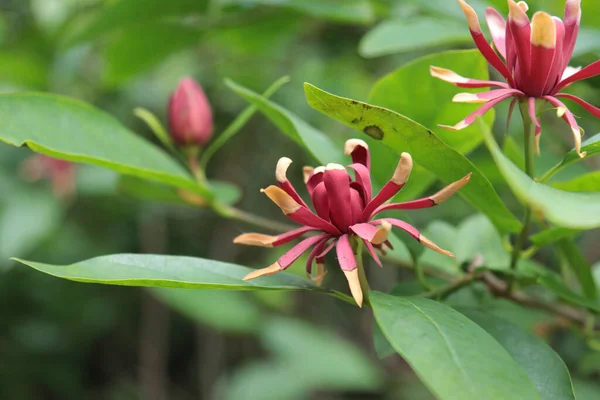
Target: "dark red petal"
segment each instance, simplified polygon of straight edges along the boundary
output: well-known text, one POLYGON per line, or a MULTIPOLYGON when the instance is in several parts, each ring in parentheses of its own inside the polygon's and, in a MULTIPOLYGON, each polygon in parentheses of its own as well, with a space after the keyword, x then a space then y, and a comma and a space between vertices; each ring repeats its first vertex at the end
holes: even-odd
POLYGON ((557 27, 554 21, 550 15, 544 12, 538 12, 532 17, 530 48, 531 59, 536 61, 531 63, 530 68, 528 85, 529 89, 527 93, 532 96, 539 97, 545 93, 544 89, 548 81, 554 82, 554 78, 550 77, 550 74, 555 56, 556 50, 557 27))
POLYGON ((355 171, 355 182, 359 184, 363 189, 364 198, 363 199, 366 205, 372 198, 372 185, 369 171, 364 165, 357 163, 347 166, 351 169, 355 171))
POLYGON ((318 235, 305 239, 300 242, 278 259, 278 262, 282 269, 285 269, 291 265, 295 261, 305 252, 311 247, 319 242, 329 235, 318 235))
POLYGON ((312 196, 312 202, 317 214, 318 215, 325 220, 329 221, 330 215, 329 208, 329 204, 327 195, 327 191, 323 182, 321 182, 314 190, 312 196))
POLYGON ((309 276, 312 272, 312 265, 314 260, 317 256, 319 254, 323 251, 328 240, 330 240, 330 237, 326 236, 324 236, 313 248, 309 254, 306 264, 306 271, 309 276))
POLYGON ((314 169, 311 173, 306 183, 307 190, 310 196, 312 197, 315 189, 318 185, 319 184, 323 182, 325 167, 321 166, 314 169))
POLYGON ((362 216, 362 212, 364 208, 364 204, 363 197, 356 189, 352 188, 350 189, 351 199, 350 203, 352 218, 351 224, 354 224, 360 221, 362 216))
POLYGON ((369 253, 376 263, 381 267, 382 267, 382 265, 381 261, 376 253, 374 249, 374 247, 370 242, 363 239, 362 240, 369 253))
POLYGON ((329 164, 326 168, 324 176, 324 183, 327 191, 331 220, 341 231, 346 231, 352 223, 352 210, 351 206, 350 179, 348 173, 343 166, 335 164, 329 164))
POLYGON ((351 155, 353 162, 364 165, 370 172, 370 154, 369 149, 367 143, 362 140, 358 139, 350 139, 345 142, 344 150, 346 155, 351 155))

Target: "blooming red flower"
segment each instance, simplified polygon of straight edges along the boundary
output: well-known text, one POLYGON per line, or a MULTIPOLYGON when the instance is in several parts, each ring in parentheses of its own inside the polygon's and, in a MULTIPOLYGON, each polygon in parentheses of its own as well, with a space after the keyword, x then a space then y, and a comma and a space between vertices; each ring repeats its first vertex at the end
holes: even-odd
POLYGON ((453 257, 452 253, 442 249, 421 234, 416 228, 401 220, 392 218, 374 218, 381 212, 391 210, 423 209, 435 206, 446 200, 469 181, 471 174, 449 185, 434 195, 416 200, 402 203, 385 203, 400 191, 407 181, 412 168, 412 157, 407 153, 403 153, 392 177, 377 195, 373 196, 370 175, 370 153, 367 145, 363 140, 351 139, 345 143, 345 155, 351 155, 353 163, 346 167, 354 171, 354 181, 343 166, 335 164, 314 168, 304 167, 305 183, 315 211, 311 210, 286 177, 287 170, 292 161, 288 158, 281 158, 277 164, 276 176, 279 186, 270 186, 262 191, 293 221, 304 226, 278 236, 272 236, 255 233, 246 233, 235 238, 234 243, 265 247, 277 247, 314 231, 318 234, 304 239, 267 268, 257 270, 247 275, 244 280, 275 274, 287 268, 304 253, 311 249, 306 266, 307 274, 311 277, 313 262, 317 262, 317 276, 311 279, 320 284, 325 274, 324 263, 325 256, 335 247, 340 267, 344 272, 355 300, 361 307, 363 296, 359 281, 354 242, 360 239, 374 260, 381 265, 376 249, 385 254, 384 246, 393 248, 387 239, 393 225, 400 228, 425 246, 442 254, 453 257))
POLYGON ((213 118, 210 104, 203 90, 192 78, 184 78, 179 83, 169 102, 169 124, 171 136, 176 143, 180 145, 198 145, 203 146, 210 141, 213 131, 213 118))
POLYGON ((559 98, 565 98, 576 102, 596 117, 600 118, 600 109, 573 95, 560 92, 571 84, 600 74, 600 61, 596 61, 583 69, 568 67, 574 49, 579 29, 581 16, 580 0, 566 0, 564 23, 560 18, 552 16, 544 12, 536 12, 530 22, 526 12, 528 8, 527 3, 508 0, 509 14, 507 22, 493 7, 486 10, 486 20, 498 55, 488 43, 481 30, 478 18, 474 10, 463 0, 458 0, 466 17, 471 34, 478 49, 491 65, 505 78, 507 82, 485 81, 465 78, 449 70, 432 66, 430 71, 433 76, 463 88, 473 88, 494 87, 499 88, 483 93, 460 93, 453 98, 454 102, 485 103, 483 106, 453 127, 443 126, 457 131, 468 126, 498 103, 512 97, 511 114, 516 101, 527 102, 530 116, 536 127, 536 150, 539 154, 539 139, 541 132, 541 126, 536 114, 536 99, 545 100, 558 110, 557 115, 565 120, 571 128, 574 138, 576 150, 581 157, 585 156, 581 151, 581 132, 573 114, 559 98))

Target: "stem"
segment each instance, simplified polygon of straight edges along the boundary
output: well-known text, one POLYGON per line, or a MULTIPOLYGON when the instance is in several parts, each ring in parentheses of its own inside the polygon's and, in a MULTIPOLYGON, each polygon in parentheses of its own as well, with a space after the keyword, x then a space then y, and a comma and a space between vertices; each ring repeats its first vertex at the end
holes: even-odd
POLYGON ((207 186, 207 179, 203 169, 199 167, 198 161, 198 157, 200 153, 200 148, 197 146, 190 146, 184 150, 188 160, 188 166, 190 170, 195 178, 197 182, 203 186, 207 186))

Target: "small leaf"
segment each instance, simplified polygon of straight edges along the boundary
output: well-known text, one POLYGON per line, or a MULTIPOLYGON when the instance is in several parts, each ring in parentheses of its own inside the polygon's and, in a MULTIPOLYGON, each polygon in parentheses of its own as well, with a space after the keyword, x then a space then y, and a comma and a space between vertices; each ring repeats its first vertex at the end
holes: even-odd
POLYGON ((436 19, 422 16, 414 16, 409 19, 385 21, 382 22, 366 33, 359 43, 359 52, 362 57, 373 58, 398 53, 413 51, 421 51, 428 48, 446 45, 467 44, 473 41, 463 21, 436 19))
POLYGON ((569 181, 552 183, 552 186, 558 189, 571 192, 600 192, 600 171, 590 172, 590 173, 579 176, 576 178, 569 181))
POLYGON ((370 298, 377 323, 394 348, 411 366, 421 379, 439 400, 522 399, 540 399, 538 393, 526 374, 502 346, 480 327, 458 312, 443 304, 425 298, 400 298, 373 291, 370 298))
POLYGON ((486 129, 482 129, 487 146, 499 169, 515 195, 522 201, 556 225, 567 228, 582 229, 592 229, 600 226, 600 194, 594 193, 575 193, 562 191, 534 181, 506 158, 499 148, 490 131, 486 129))
POLYGON ((587 261, 573 240, 569 238, 560 240, 558 244, 558 248, 561 252, 575 274, 585 296, 590 299, 596 299, 598 296, 598 292, 592 273, 591 265, 587 261))
POLYGON ((472 172, 471 181, 459 192, 467 199, 490 218, 498 229, 505 232, 515 232, 519 230, 520 224, 506 207, 486 177, 465 157, 441 141, 433 132, 413 121, 390 110, 330 94, 310 84, 305 83, 305 92, 308 102, 312 107, 353 128, 362 132, 383 143, 398 153, 405 151, 410 153, 415 161, 435 174, 443 181, 448 184, 472 172))
POLYGON ((173 151, 175 151, 174 145, 172 140, 169 134, 156 115, 155 115, 150 111, 146 109, 142 108, 136 108, 134 111, 135 116, 143 120, 154 134, 156 138, 158 138, 164 146, 173 151))

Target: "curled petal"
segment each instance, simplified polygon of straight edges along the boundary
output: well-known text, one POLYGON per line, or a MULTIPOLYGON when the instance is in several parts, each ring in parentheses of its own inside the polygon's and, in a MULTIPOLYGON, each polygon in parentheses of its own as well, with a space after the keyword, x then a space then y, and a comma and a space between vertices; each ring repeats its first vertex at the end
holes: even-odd
POLYGON ((585 152, 581 153, 581 132, 579 127, 573 114, 561 101, 554 97, 550 96, 544 96, 543 98, 550 102, 553 106, 559 108, 561 111, 563 120, 571 127, 572 132, 574 139, 575 149, 578 154, 580 158, 584 158, 586 154, 585 152))
POLYGON ((364 197, 363 199, 365 204, 371 201, 372 197, 372 185, 369 170, 363 165, 359 163, 353 163, 347 167, 355 171, 355 182, 361 186, 364 197))
POLYGON ((388 222, 383 220, 381 225, 378 229, 371 241, 374 245, 379 245, 387 241, 390 233, 391 233, 392 225, 388 222))
POLYGON ((502 82, 487 80, 480 80, 467 78, 463 77, 456 73, 450 70, 434 66, 430 66, 430 72, 431 76, 452 84, 458 87, 465 88, 475 88, 494 87, 509 88, 508 84, 502 82))
POLYGON ((282 271, 283 269, 279 263, 275 261, 275 263, 271 265, 268 267, 262 269, 256 270, 246 275, 243 279, 245 281, 255 279, 260 277, 272 275, 282 271))
POLYGON ((426 247, 446 256, 454 258, 456 257, 452 252, 442 249, 430 240, 425 237, 425 236, 421 235, 418 240, 426 247))
POLYGON ((315 189, 319 184, 323 182, 323 180, 325 169, 323 165, 318 167, 314 168, 307 180, 306 183, 307 190, 311 198, 315 189))
POLYGON ((370 157, 369 148, 366 142, 362 140, 358 139, 350 139, 346 141, 344 148, 345 155, 351 155, 353 163, 358 163, 364 165, 370 171, 370 157))
POLYGON ((564 93, 560 93, 555 95, 555 97, 560 97, 569 99, 576 102, 577 103, 583 107, 584 109, 597 118, 600 118, 600 108, 598 108, 578 97, 570 94, 564 93))
POLYGON ((313 173, 314 172, 314 168, 309 166, 304 166, 303 169, 303 173, 304 183, 306 184, 313 173))
POLYGON ((481 107, 454 126, 440 125, 438 126, 445 129, 456 131, 463 129, 469 126, 474 123, 477 118, 482 116, 489 111, 489 110, 502 101, 516 95, 520 95, 523 93, 517 90, 513 92, 508 93, 489 101, 481 107))
POLYGON ((304 201, 299 195, 291 183, 287 178, 287 170, 291 164, 292 160, 286 157, 279 158, 276 168, 276 179, 280 187, 293 198, 296 202, 305 207, 308 208, 307 204, 304 201))
POLYGON ((279 246, 287 243, 309 232, 316 230, 315 228, 309 227, 302 227, 277 236, 274 236, 256 233, 248 233, 237 236, 234 240, 234 244, 240 244, 252 246, 265 247, 270 248, 279 246))
POLYGON ((401 229, 406 232, 416 240, 419 240, 420 232, 416 228, 409 224, 401 220, 393 218, 385 218, 383 219, 377 220, 370 222, 374 225, 381 225, 384 221, 389 223, 393 226, 401 229))
POLYGON ((350 227, 350 230, 362 239, 371 243, 375 245, 380 245, 385 242, 386 242, 393 226, 388 222, 383 220, 377 225, 381 225, 378 229, 374 224, 368 223, 362 223, 356 224, 350 227))
POLYGON ((343 270, 349 285, 350 291, 354 299, 358 306, 362 308, 363 298, 363 294, 358 274, 358 269, 356 268, 353 270, 348 270, 350 271, 343 270))
POLYGON ((557 86, 554 91, 555 93, 575 82, 591 78, 595 76, 600 75, 600 59, 575 73, 560 82, 557 86))

